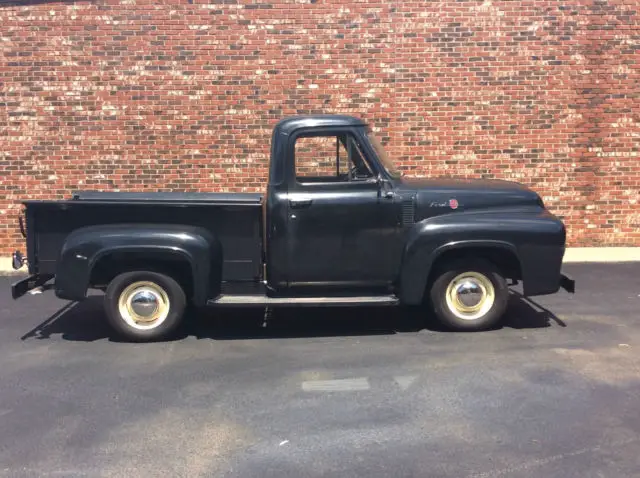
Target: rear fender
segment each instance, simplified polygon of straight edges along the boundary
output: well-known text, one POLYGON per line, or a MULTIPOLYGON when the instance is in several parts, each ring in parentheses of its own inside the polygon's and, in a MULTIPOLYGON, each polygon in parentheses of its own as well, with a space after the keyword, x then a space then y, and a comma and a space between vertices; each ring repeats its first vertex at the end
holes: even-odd
MULTIPOLYGON (((75 230, 65 240, 56 268, 55 289, 59 297, 72 300, 80 300, 86 297, 86 292, 90 285, 92 271, 101 260, 126 254, 127 258, 135 258, 136 264, 147 264, 150 269, 154 269, 154 262, 173 260, 187 263, 191 272, 193 287, 193 300, 196 305, 203 305, 211 294, 215 296, 220 287, 222 262, 222 249, 219 241, 206 229, 191 226, 143 224, 114 224, 86 227, 75 230)), ((122 271, 127 270, 127 263, 122 263, 122 271)))

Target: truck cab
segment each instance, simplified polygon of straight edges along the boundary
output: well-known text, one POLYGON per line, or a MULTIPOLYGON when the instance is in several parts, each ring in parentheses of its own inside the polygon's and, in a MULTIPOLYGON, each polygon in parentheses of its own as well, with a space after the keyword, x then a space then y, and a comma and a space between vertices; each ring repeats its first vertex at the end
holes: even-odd
POLYGON ((405 179, 372 130, 361 120, 352 116, 318 115, 286 118, 275 125, 272 136, 270 165, 266 194, 226 193, 132 193, 92 192, 76 193, 70 201, 25 201, 27 260, 18 252, 13 256, 16 268, 27 262, 31 276, 13 285, 13 295, 17 298, 31 288, 53 279, 58 297, 74 300, 84 300, 88 288, 104 289, 106 317, 117 332, 129 339, 140 341, 167 338, 181 322, 187 303, 199 306, 296 306, 425 305, 445 324, 455 330, 480 330, 494 326, 506 312, 510 283, 522 282, 525 296, 555 293, 562 287, 573 293, 574 281, 561 272, 566 233, 563 223, 546 209, 539 195, 519 183, 495 180, 405 179))
POLYGON ((266 200, 266 247, 267 283, 274 289, 364 289, 389 287, 394 281, 402 252, 402 195, 393 184, 394 175, 400 175, 390 162, 386 168, 369 139, 370 132, 365 124, 356 118, 339 116, 293 118, 282 121, 274 128, 272 157, 266 200))

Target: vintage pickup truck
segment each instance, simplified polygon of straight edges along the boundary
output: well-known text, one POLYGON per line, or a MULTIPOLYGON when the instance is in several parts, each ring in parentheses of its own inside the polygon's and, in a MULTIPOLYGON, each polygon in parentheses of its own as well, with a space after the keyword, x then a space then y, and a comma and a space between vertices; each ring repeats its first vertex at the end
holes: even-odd
POLYGON ((29 277, 12 285, 14 299, 53 279, 56 296, 75 301, 85 300, 89 287, 105 291, 106 317, 114 329, 125 338, 136 342, 167 338, 180 324, 187 306, 378 306, 429 304, 439 320, 455 330, 481 330, 494 326, 506 312, 510 285, 522 281, 525 296, 556 293, 561 287, 573 293, 575 281, 561 272, 566 232, 563 223, 546 209, 538 194, 517 183, 496 180, 404 179, 365 122, 350 116, 320 115, 286 118, 274 127, 266 195, 246 193, 149 193, 81 192, 64 201, 27 201, 21 225, 26 238, 27 258, 16 250, 13 259, 16 270, 28 262, 29 277))

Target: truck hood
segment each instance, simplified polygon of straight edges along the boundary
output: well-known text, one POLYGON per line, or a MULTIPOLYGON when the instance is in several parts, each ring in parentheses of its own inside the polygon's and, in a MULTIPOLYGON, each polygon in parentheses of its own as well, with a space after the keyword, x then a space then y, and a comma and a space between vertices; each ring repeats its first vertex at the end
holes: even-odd
POLYGON ((408 179, 402 178, 397 186, 403 196, 413 193, 416 199, 417 218, 422 218, 451 212, 499 208, 526 207, 544 207, 539 195, 525 186, 515 182, 500 180, 460 179, 408 179))

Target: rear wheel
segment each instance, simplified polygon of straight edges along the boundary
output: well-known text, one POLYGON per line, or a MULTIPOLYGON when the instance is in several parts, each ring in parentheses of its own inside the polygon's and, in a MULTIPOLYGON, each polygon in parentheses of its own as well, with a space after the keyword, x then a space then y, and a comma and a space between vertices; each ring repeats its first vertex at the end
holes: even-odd
POLYGON ((474 331, 487 329, 496 325, 505 313, 508 301, 509 291, 506 281, 497 268, 489 262, 478 260, 457 261, 441 268, 430 289, 430 296, 437 318, 447 327, 455 330, 474 331))
POLYGON ((186 298, 182 287, 172 278, 163 274, 147 271, 135 271, 121 274, 115 277, 108 285, 105 297, 105 311, 110 324, 118 334, 128 340, 140 342, 158 340, 166 338, 179 326, 183 318, 186 305, 186 298))

